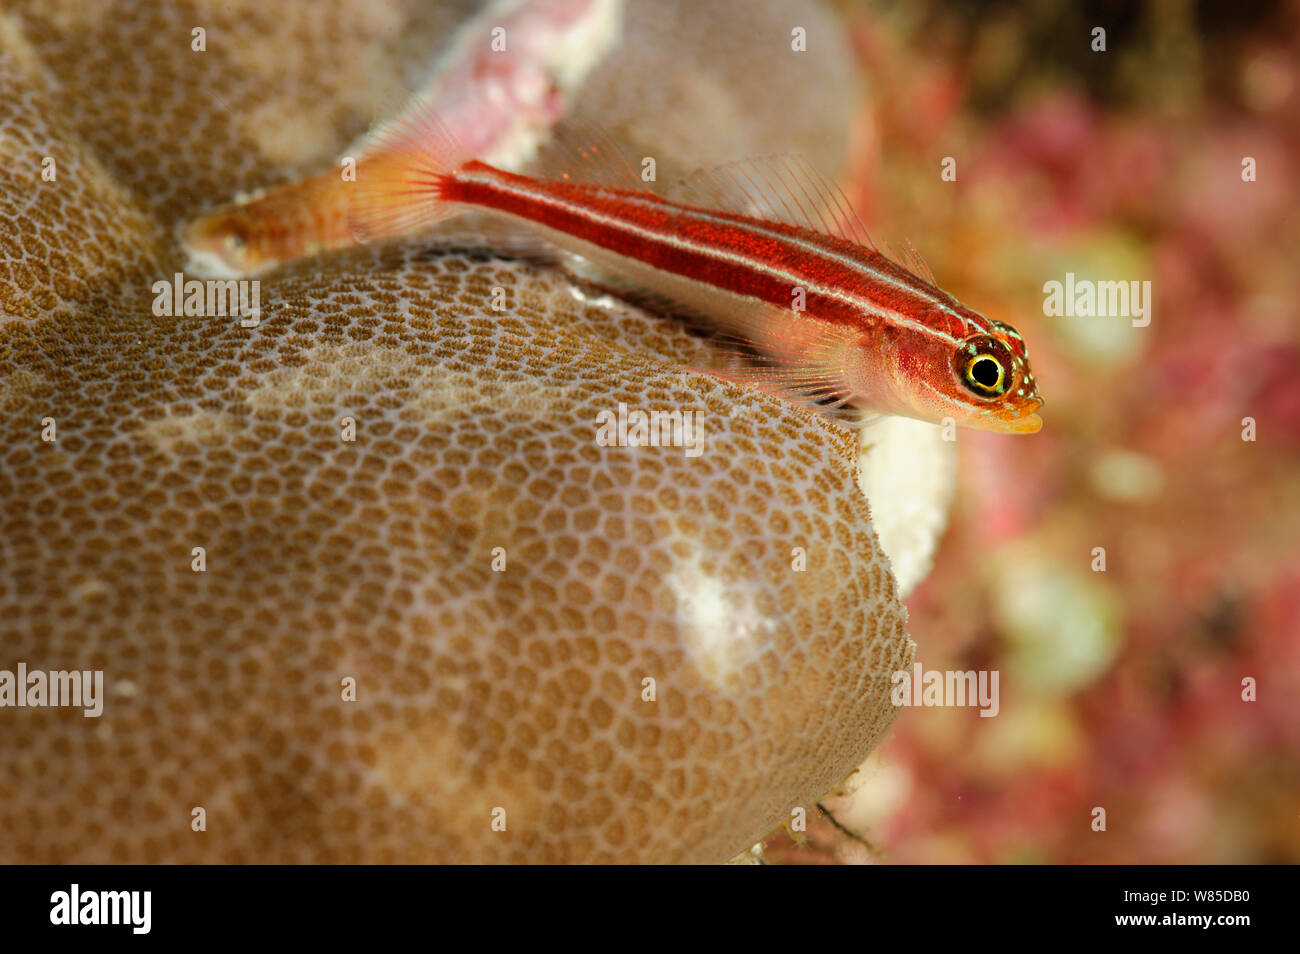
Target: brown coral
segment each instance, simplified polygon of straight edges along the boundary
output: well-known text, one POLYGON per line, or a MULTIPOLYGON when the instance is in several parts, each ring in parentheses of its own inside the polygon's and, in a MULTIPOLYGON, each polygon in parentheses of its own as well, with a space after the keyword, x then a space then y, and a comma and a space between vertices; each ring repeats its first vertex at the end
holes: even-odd
MULTIPOLYGON (((399 73, 412 30, 335 31, 304 14, 258 18, 249 3, 80 13, 71 8, 22 6, 0 28, 0 80, 6 89, 1 144, 10 175, 0 193, 9 272, 0 277, 0 627, 8 667, 104 670, 107 699, 98 720, 72 709, 0 708, 0 854, 6 861, 722 861, 816 799, 859 763, 889 724, 888 674, 911 663, 904 613, 854 479, 853 439, 794 408, 677 370, 701 348, 683 329, 620 304, 579 301, 560 275, 460 245, 359 250, 282 271, 264 283, 261 322, 153 315, 151 283, 170 278, 177 252, 168 230, 197 200, 303 170, 263 139, 241 141, 237 117, 214 110, 189 127, 211 73, 190 71, 189 26, 207 24, 209 39, 254 25, 263 48, 303 48, 299 63, 243 58, 222 96, 265 116, 286 114, 305 78, 277 101, 265 73, 381 59, 399 73), (700 412, 707 449, 599 447, 597 413, 628 407, 700 412), (40 181, 40 156, 56 156, 59 178, 40 181), (487 306, 495 287, 507 296, 503 314, 487 306), (93 113, 78 95, 101 88, 93 113), (41 440, 49 417, 58 439, 41 440)), ((354 134, 360 108, 344 97, 312 117, 335 146, 354 134)), ((400 26, 410 4, 365 2, 329 16, 368 15, 400 26)))

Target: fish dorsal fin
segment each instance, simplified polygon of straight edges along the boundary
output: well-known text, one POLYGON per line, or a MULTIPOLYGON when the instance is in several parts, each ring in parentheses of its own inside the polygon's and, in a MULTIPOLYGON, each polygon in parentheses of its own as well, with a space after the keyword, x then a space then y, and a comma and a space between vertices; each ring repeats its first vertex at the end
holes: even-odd
POLYGON ((805 159, 795 154, 783 154, 746 160, 708 169, 700 169, 671 186, 665 193, 666 198, 680 203, 778 222, 827 234, 883 254, 896 264, 932 285, 937 285, 931 269, 909 240, 897 251, 886 242, 878 246, 842 191, 819 174, 805 159))
POLYGON ((901 266, 926 281, 932 285, 938 285, 929 266, 910 240, 906 240, 902 248, 896 252, 891 249, 891 257, 901 266))
POLYGON ((694 172, 671 186, 665 193, 666 198, 680 203, 778 222, 827 234, 875 249, 869 235, 841 191, 822 177, 801 157, 789 153, 748 159, 694 172))
POLYGON ((597 125, 570 117, 553 127, 549 138, 539 146, 533 169, 540 178, 600 186, 613 189, 649 192, 646 184, 636 172, 626 154, 606 131, 597 125))

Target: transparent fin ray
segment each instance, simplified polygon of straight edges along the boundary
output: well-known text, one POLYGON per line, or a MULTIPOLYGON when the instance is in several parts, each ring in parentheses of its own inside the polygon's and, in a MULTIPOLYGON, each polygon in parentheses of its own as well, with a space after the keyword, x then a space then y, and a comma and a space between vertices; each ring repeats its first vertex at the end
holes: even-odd
POLYGON ((649 192, 625 153, 608 132, 596 124, 571 117, 553 127, 549 138, 539 146, 534 165, 539 177, 606 187, 614 190, 649 192))
POLYGON ((748 159, 694 172, 670 186, 664 196, 672 201, 781 223, 826 234, 872 248, 864 229, 860 231, 852 227, 857 217, 840 191, 828 183, 802 158, 792 153, 748 159))
POLYGON ((357 181, 351 184, 352 195, 349 204, 349 225, 358 241, 369 242, 413 232, 458 213, 460 207, 442 200, 440 195, 442 178, 470 159, 428 101, 417 97, 393 120, 376 127, 369 140, 369 147, 357 163, 357 181))
POLYGON ((795 154, 780 154, 745 160, 694 172, 671 186, 664 195, 671 201, 776 222, 829 235, 879 253, 931 285, 937 285, 931 269, 909 240, 899 249, 875 241, 840 188, 823 177, 803 158, 795 154))

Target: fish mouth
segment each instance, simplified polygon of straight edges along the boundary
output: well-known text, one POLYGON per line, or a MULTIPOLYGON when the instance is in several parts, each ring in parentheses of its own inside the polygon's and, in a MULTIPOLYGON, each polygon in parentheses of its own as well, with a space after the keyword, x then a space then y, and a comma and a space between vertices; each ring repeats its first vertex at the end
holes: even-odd
POLYGON ((1032 413, 1017 419, 1003 422, 1003 426, 1007 432, 1031 434, 1040 431, 1043 422, 1039 414, 1032 413))

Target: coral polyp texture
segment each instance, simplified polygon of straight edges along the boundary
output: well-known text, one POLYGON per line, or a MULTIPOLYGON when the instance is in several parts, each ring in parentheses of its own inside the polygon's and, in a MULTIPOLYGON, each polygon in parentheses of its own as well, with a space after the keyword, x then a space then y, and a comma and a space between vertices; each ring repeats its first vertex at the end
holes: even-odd
MULTIPOLYGON (((170 235, 185 202, 218 185, 220 160, 188 165, 213 128, 180 132, 185 108, 218 109, 184 73, 191 20, 232 16, 230 3, 131 16, 22 5, 0 21, 0 147, 0 243, 0 641, 7 669, 104 671, 103 714, 87 719, 80 708, 0 708, 0 861, 17 862, 725 861, 831 789, 863 760, 890 723, 889 675, 912 662, 903 609, 857 482, 854 438, 796 408, 681 369, 701 361, 703 344, 679 325, 620 303, 581 298, 557 271, 492 256, 466 234, 301 262, 262 281, 260 320, 155 314, 153 282, 170 281, 182 258, 170 235), (132 107, 159 123, 108 150, 80 106, 64 107, 52 90, 77 86, 76 64, 45 59, 84 29, 149 75, 103 101, 120 120, 132 107), (699 457, 680 447, 603 447, 595 419, 622 406, 697 414, 704 439, 699 457), (178 34, 152 60, 128 49, 164 26, 178 34), (56 158, 57 179, 42 180, 42 157, 56 158)), ((263 22, 266 47, 293 42, 300 22, 263 22)), ((399 16, 400 5, 366 2, 338 7, 399 16)), ((290 172, 264 159, 267 177, 290 172)))

